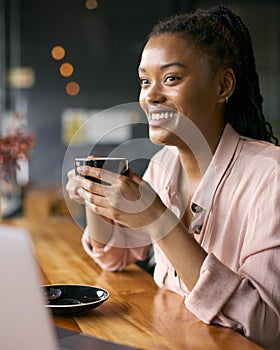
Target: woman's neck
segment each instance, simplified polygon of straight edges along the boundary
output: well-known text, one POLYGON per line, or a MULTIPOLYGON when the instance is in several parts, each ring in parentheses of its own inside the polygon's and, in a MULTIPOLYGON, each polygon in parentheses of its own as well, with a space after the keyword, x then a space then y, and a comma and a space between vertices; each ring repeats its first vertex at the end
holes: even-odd
POLYGON ((182 165, 188 175, 189 179, 193 179, 195 181, 202 178, 202 177, 209 165, 218 146, 218 145, 225 126, 222 122, 221 124, 217 123, 216 128, 212 128, 202 133, 200 133, 200 137, 193 136, 191 140, 188 140, 188 144, 185 142, 181 142, 177 147, 182 165))

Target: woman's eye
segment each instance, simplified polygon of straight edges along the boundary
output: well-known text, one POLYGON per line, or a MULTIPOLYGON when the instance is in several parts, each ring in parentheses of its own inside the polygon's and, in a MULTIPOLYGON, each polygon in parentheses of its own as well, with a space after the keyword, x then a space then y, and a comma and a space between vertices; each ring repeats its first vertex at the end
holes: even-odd
POLYGON ((138 78, 138 81, 140 85, 141 86, 149 84, 149 80, 145 78, 138 78))
POLYGON ((175 76, 169 76, 167 77, 166 77, 165 81, 168 82, 172 82, 178 80, 179 80, 179 78, 175 76))

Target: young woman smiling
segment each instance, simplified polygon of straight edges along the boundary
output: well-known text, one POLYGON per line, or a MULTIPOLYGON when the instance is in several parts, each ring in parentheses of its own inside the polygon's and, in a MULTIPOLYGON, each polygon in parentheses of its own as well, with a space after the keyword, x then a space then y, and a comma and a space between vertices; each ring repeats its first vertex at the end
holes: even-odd
POLYGON ((70 173, 67 189, 71 198, 85 202, 87 215, 87 227, 83 236, 83 245, 88 254, 104 269, 113 271, 122 269, 129 264, 145 257, 152 244, 156 262, 154 276, 155 282, 160 286, 181 294, 185 299, 185 306, 204 322, 233 328, 261 345, 268 347, 279 345, 280 321, 280 148, 276 147, 278 142, 262 112, 262 100, 249 31, 239 17, 226 7, 219 6, 209 10, 198 10, 191 14, 177 15, 165 21, 159 22, 153 29, 143 50, 139 66, 139 79, 141 88, 139 101, 147 116, 149 127, 149 135, 152 142, 165 145, 151 160, 143 179, 129 169, 128 176, 122 176, 92 168, 84 167, 83 174, 103 179, 113 185, 106 187, 70 173))

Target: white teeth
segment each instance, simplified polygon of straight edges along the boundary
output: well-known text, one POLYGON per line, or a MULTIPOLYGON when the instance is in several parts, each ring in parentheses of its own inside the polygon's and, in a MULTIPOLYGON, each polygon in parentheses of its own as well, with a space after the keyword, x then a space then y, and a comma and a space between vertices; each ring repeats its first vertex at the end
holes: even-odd
POLYGON ((150 115, 152 120, 156 120, 165 119, 172 118, 177 113, 171 112, 163 112, 161 113, 151 113, 150 115))

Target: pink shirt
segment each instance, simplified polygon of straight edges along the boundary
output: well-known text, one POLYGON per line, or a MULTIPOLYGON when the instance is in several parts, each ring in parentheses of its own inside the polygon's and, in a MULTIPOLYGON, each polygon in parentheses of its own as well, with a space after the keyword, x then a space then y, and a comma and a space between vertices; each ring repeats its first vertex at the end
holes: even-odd
MULTIPOLYGON (((192 199, 193 220, 189 231, 208 253, 200 271, 200 278, 190 293, 164 254, 155 242, 154 247, 156 265, 154 275, 154 279, 158 286, 177 292, 185 298, 185 306, 201 320, 208 324, 213 323, 239 330, 248 337, 263 346, 273 348, 272 345, 276 343, 275 348, 279 349, 280 339, 280 148, 269 143, 248 139, 237 134, 228 123, 225 128, 217 149, 198 189, 192 199)), ((151 161, 144 177, 160 195, 163 201, 179 218, 185 209, 179 192, 177 193, 180 162, 176 149, 172 147, 164 147, 151 161), (162 176, 161 163, 172 176, 162 176)), ((91 248, 86 231, 83 236, 82 243, 88 254, 105 270, 121 270, 130 263, 144 259, 150 246, 147 242, 142 246, 134 248, 117 248, 124 246, 125 238, 121 228, 116 226, 113 238, 104 248, 91 248)))

